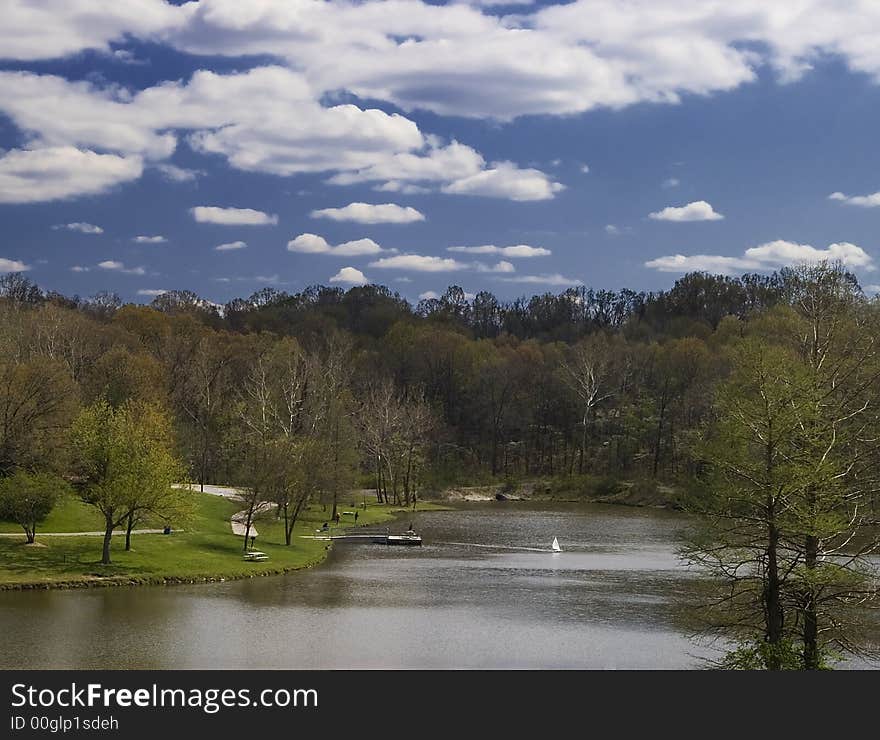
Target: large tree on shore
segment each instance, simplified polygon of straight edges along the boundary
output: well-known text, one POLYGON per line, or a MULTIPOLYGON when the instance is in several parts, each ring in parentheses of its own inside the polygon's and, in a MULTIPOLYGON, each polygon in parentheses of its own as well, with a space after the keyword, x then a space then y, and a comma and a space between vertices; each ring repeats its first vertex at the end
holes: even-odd
POLYGON ((750 336, 734 355, 732 376, 721 386, 705 457, 713 474, 697 503, 709 525, 687 553, 724 584, 725 619, 714 622, 716 627, 744 644, 733 655, 733 665, 772 668, 794 667, 811 670, 827 667, 835 651, 862 651, 858 635, 859 611, 876 597, 877 569, 869 556, 880 548, 875 504, 880 485, 877 450, 880 437, 880 366, 874 311, 845 272, 832 265, 799 268, 788 275, 790 305, 773 311, 750 326, 750 336))
POLYGON ((173 439, 168 418, 160 409, 144 403, 127 403, 115 408, 102 400, 84 409, 73 424, 72 437, 81 498, 100 512, 104 520, 102 564, 111 564, 110 548, 113 531, 149 511, 161 514, 175 508, 187 494, 186 489, 172 489, 172 484, 180 479, 182 469, 173 452, 173 439))

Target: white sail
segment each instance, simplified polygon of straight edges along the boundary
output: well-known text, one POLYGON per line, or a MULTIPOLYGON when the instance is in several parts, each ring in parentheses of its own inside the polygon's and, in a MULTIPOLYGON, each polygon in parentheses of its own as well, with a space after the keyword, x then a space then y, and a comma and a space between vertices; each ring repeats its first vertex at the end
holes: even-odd
POLYGON ((556 537, 555 536, 552 545, 552 550, 555 552, 561 552, 561 548, 556 537))

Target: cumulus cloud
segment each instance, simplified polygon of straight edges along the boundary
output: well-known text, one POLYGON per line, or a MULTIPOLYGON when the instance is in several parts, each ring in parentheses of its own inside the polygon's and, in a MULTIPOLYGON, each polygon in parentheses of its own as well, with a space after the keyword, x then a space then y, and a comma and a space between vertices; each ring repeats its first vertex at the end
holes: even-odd
POLYGON ((516 201, 537 201, 551 199, 559 192, 564 189, 564 185, 550 179, 544 172, 534 169, 521 169, 511 162, 497 162, 487 169, 467 177, 456 180, 444 186, 441 191, 449 194, 472 195, 505 198, 516 201))
POLYGON ((184 51, 208 55, 275 57, 302 71, 317 94, 345 89, 364 99, 381 99, 407 110, 429 110, 439 114, 508 119, 531 114, 572 114, 600 107, 617 108, 641 102, 676 103, 686 94, 704 95, 734 89, 757 78, 756 69, 768 64, 784 82, 799 78, 824 54, 833 54, 851 69, 880 80, 880 55, 874 30, 880 25, 880 7, 870 2, 842 3, 837 0, 803 0, 786 3, 746 0, 735 3, 684 3, 679 0, 579 0, 558 4, 472 0, 439 4, 416 1, 319 2, 208 0, 176 6, 159 0, 71 0, 58 6, 7 0, 0 38, 5 57, 29 60, 60 56, 86 49, 110 50, 109 43, 129 35, 146 40, 160 40, 184 51), (497 11, 498 5, 522 5, 514 15, 497 11))
POLYGON ((354 202, 344 207, 338 208, 328 208, 313 210, 310 215, 314 218, 322 218, 337 221, 350 221, 365 224, 389 223, 400 224, 410 223, 425 220, 425 216, 419 211, 412 207, 404 207, 393 203, 377 204, 369 204, 361 202, 354 202))
POLYGON ((716 212, 710 203, 701 200, 693 202, 681 207, 667 207, 657 212, 650 213, 648 217, 654 220, 678 222, 709 221, 720 220, 724 218, 723 214, 716 212))
POLYGON ((335 246, 331 245, 324 237, 309 233, 304 233, 289 241, 286 249, 291 252, 310 254, 322 254, 332 256, 353 256, 372 255, 387 251, 373 240, 366 238, 345 242, 335 246))
POLYGON ((203 170, 188 169, 165 163, 154 166, 162 175, 167 180, 173 182, 190 182, 195 180, 196 178, 205 174, 203 170))
POLYGON ((522 244, 518 245, 500 247, 493 245, 467 246, 457 246, 449 247, 446 251, 474 254, 490 254, 497 255, 509 258, 527 258, 552 255, 551 250, 541 247, 534 247, 529 245, 522 244))
POLYGON ((198 206, 191 209, 192 216, 198 223, 208 223, 222 225, 277 225, 279 216, 268 214, 262 211, 246 208, 242 208, 207 206, 198 206))
POLYGON ((580 279, 570 278, 564 276, 558 273, 553 274, 527 275, 499 279, 504 282, 530 284, 540 284, 552 286, 580 286, 584 284, 580 279))
POLYGON ((477 271, 482 272, 505 273, 512 273, 516 271, 515 266, 509 261, 502 260, 493 265, 487 265, 480 263, 474 263, 477 271))
POLYGON ((373 186, 373 189, 378 192, 392 192, 407 195, 417 195, 426 194, 431 192, 430 188, 410 183, 404 183, 397 181, 390 181, 373 186))
POLYGON ((835 192, 828 196, 829 199, 839 201, 846 204, 868 208, 875 207, 880 207, 880 192, 876 192, 872 194, 861 196, 848 196, 841 192, 835 192))
POLYGON ((838 261, 847 267, 864 269, 868 271, 874 270, 873 259, 864 249, 848 242, 830 244, 826 249, 818 249, 812 246, 783 240, 775 240, 746 250, 741 257, 699 254, 686 256, 681 254, 665 256, 644 262, 646 267, 663 272, 678 272, 702 271, 725 274, 749 271, 770 271, 786 265, 830 261, 838 261))
POLYGON ((166 243, 168 239, 164 236, 160 235, 138 235, 133 238, 132 241, 139 243, 153 244, 166 243))
POLYGON ((713 273, 728 274, 751 270, 761 269, 759 263, 746 260, 742 258, 703 254, 689 255, 676 254, 656 258, 645 262, 646 267, 663 272, 678 272, 703 271, 713 273))
POLYGON ((218 245, 214 247, 214 251, 233 251, 243 249, 247 247, 246 241, 233 241, 235 242, 223 243, 218 245))
POLYGON ((745 250, 745 259, 780 265, 794 263, 830 261, 838 261, 849 267, 860 267, 873 270, 871 256, 860 247, 849 242, 833 243, 825 249, 818 249, 808 245, 781 240, 777 240, 745 250))
POLYGON ((182 134, 196 152, 221 156, 235 169, 287 176, 302 173, 329 173, 329 183, 344 185, 369 181, 388 191, 417 192, 446 187, 451 191, 522 200, 540 200, 553 196, 562 186, 538 170, 522 170, 507 161, 487 168, 484 158, 470 146, 423 134, 415 123, 402 115, 349 104, 323 105, 321 88, 316 88, 303 72, 276 66, 263 66, 241 73, 224 75, 205 70, 198 71, 187 81, 168 82, 133 93, 120 88, 26 72, 0 72, 0 108, 28 137, 29 150, 60 146, 113 151, 141 167, 144 160, 174 181, 193 179, 199 171, 185 170, 165 162, 175 152, 182 134))
POLYGON ((419 294, 418 298, 421 300, 436 300, 440 298, 440 295, 436 291, 430 290, 419 294))
POLYGON ((756 69, 769 64, 784 81, 798 78, 823 54, 837 54, 849 68, 880 79, 880 55, 873 30, 880 25, 880 10, 875 3, 841 3, 837 0, 805 0, 793 3, 768 3, 764 0, 742 0, 736 4, 684 3, 679 0, 577 0, 565 4, 525 4, 516 15, 497 13, 496 0, 479 0, 441 5, 422 2, 297 3, 267 0, 256 6, 231 0, 205 0, 185 7, 191 15, 165 35, 176 47, 200 54, 273 55, 304 71, 313 86, 322 90, 346 89, 365 99, 383 99, 405 110, 425 109, 439 114, 509 119, 528 114, 571 114, 601 107, 617 108, 641 102, 676 103, 686 94, 704 95, 733 89, 756 79, 756 69))
POLYGON ((352 285, 365 285, 370 282, 363 272, 353 267, 343 267, 336 274, 328 279, 332 283, 340 283, 352 285))
POLYGON ((138 289, 136 294, 140 296, 155 297, 161 295, 169 291, 165 289, 138 289))
POLYGON ((120 272, 125 274, 142 275, 146 274, 146 271, 144 267, 127 268, 123 262, 115 260, 105 260, 97 264, 97 267, 104 270, 120 272))
POLYGON ((456 271, 466 269, 468 265, 450 258, 445 258, 412 254, 403 254, 380 259, 370 263, 370 267, 385 269, 408 270, 419 272, 441 272, 456 271))
POLYGON ((18 260, 13 260, 6 258, 0 258, 0 272, 4 273, 17 272, 23 272, 32 269, 28 265, 18 260))
POLYGON ((75 265, 70 268, 70 272, 79 273, 83 273, 90 272, 92 268, 85 266, 79 265, 75 265))
POLYGON ((96 225, 84 222, 74 222, 70 223, 53 225, 52 230, 65 230, 74 231, 86 234, 93 234, 95 235, 104 233, 104 229, 96 225))
POLYGON ((81 150, 71 145, 36 149, 13 149, 0 156, 0 203, 28 203, 66 199, 83 195, 103 193, 120 184, 138 179, 142 175, 143 166, 141 158, 137 156, 124 157, 111 154, 101 154, 88 150, 81 150))
POLYGON ((89 49, 109 52, 111 41, 122 41, 128 33, 145 39, 182 25, 189 14, 188 10, 176 8, 162 0, 128 0, 122 3, 111 0, 67 0, 63 3, 36 3, 25 0, 7 0, 3 4, 3 23, 0 27, 0 46, 4 58, 28 61, 60 57, 89 49))

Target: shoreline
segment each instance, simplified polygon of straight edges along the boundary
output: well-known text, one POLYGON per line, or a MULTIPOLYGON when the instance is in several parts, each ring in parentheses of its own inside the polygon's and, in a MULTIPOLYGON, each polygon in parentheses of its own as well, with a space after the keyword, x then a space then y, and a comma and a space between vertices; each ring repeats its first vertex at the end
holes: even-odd
MULTIPOLYGON (((314 519, 306 518, 293 534, 298 542, 311 544, 304 550, 298 547, 296 553, 303 556, 302 560, 271 565, 267 563, 251 564, 244 562, 241 558, 240 540, 232 540, 231 531, 224 543, 235 542, 235 547, 228 552, 237 559, 228 563, 228 570, 219 567, 215 570, 208 568, 202 573, 183 574, 170 567, 166 573, 124 573, 101 575, 95 572, 67 577, 59 573, 57 578, 50 574, 45 580, 35 579, 16 581, 0 581, 0 592, 28 591, 67 590, 87 588, 133 587, 142 586, 170 586, 192 584, 215 583, 252 578, 276 576, 314 567, 324 562, 329 554, 333 542, 322 542, 319 550, 315 543, 320 541, 303 539, 304 532, 310 531, 314 519)), ((368 520, 342 527, 347 530, 390 522, 412 509, 400 507, 394 508, 374 507, 370 505, 368 520)), ((271 549, 272 555, 290 555, 291 551, 283 543, 267 542, 260 548, 271 549)), ((204 550, 212 544, 204 545, 184 541, 178 544, 184 553, 204 550)), ((441 503, 422 502, 416 511, 449 509, 441 503)), ((95 571, 105 566, 96 562, 88 562, 81 565, 95 571)), ((25 547, 24 542, 16 542, 9 547, 25 547)), ((163 537, 163 535, 137 535, 141 537, 163 537)), ((52 537, 56 540, 67 539, 62 537, 52 537)), ((120 563, 112 563, 116 567, 121 567, 120 563)), ((124 553, 117 552, 115 558, 124 553)))

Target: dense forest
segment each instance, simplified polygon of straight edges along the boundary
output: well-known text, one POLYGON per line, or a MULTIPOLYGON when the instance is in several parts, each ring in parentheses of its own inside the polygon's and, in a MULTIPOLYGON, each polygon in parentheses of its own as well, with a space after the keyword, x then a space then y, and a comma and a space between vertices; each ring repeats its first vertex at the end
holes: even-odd
POLYGON ((293 295, 268 288, 220 307, 186 291, 161 294, 148 306, 122 303, 114 293, 103 293, 86 300, 45 292, 19 273, 0 278, 0 362, 6 413, 0 443, 0 471, 34 464, 33 455, 59 454, 64 435, 53 434, 71 423, 77 407, 103 400, 115 407, 130 399, 155 401, 173 416, 177 442, 193 479, 201 483, 240 481, 248 476, 240 442, 256 429, 250 415, 273 412, 275 432, 291 439, 327 437, 328 429, 317 430, 331 417, 347 457, 364 483, 377 481, 383 497, 407 501, 416 488, 516 478, 580 475, 676 479, 694 469, 690 441, 710 411, 712 386, 725 372, 724 348, 750 318, 784 300, 792 277, 786 270, 772 276, 748 275, 738 279, 695 273, 681 278, 670 291, 649 294, 575 289, 504 303, 485 291, 468 301, 460 287, 450 287, 442 297, 412 305, 384 287, 329 288, 317 286, 293 295))
POLYGON ((292 295, 269 288, 219 307, 186 290, 161 294, 148 306, 122 303, 114 293, 103 293, 86 300, 43 291, 20 273, 0 278, 0 368, 5 415, 0 440, 0 471, 33 465, 48 453, 61 462, 64 436, 54 433, 70 424, 78 408, 102 400, 115 407, 131 399, 157 403, 172 416, 179 450, 193 480, 203 483, 246 482, 250 474, 242 441, 258 432, 300 441, 333 438, 334 459, 346 458, 349 478, 377 488, 387 500, 407 501, 417 489, 548 476, 591 476, 612 487, 618 479, 681 481, 695 473, 694 442, 712 411, 713 388, 728 371, 727 350, 744 332, 752 319, 790 301, 799 273, 786 269, 769 276, 753 274, 735 278, 696 273, 683 276, 670 290, 653 293, 575 289, 504 303, 485 291, 470 300, 454 285, 439 299, 424 300, 415 306, 383 287, 330 288, 317 286, 292 295))

